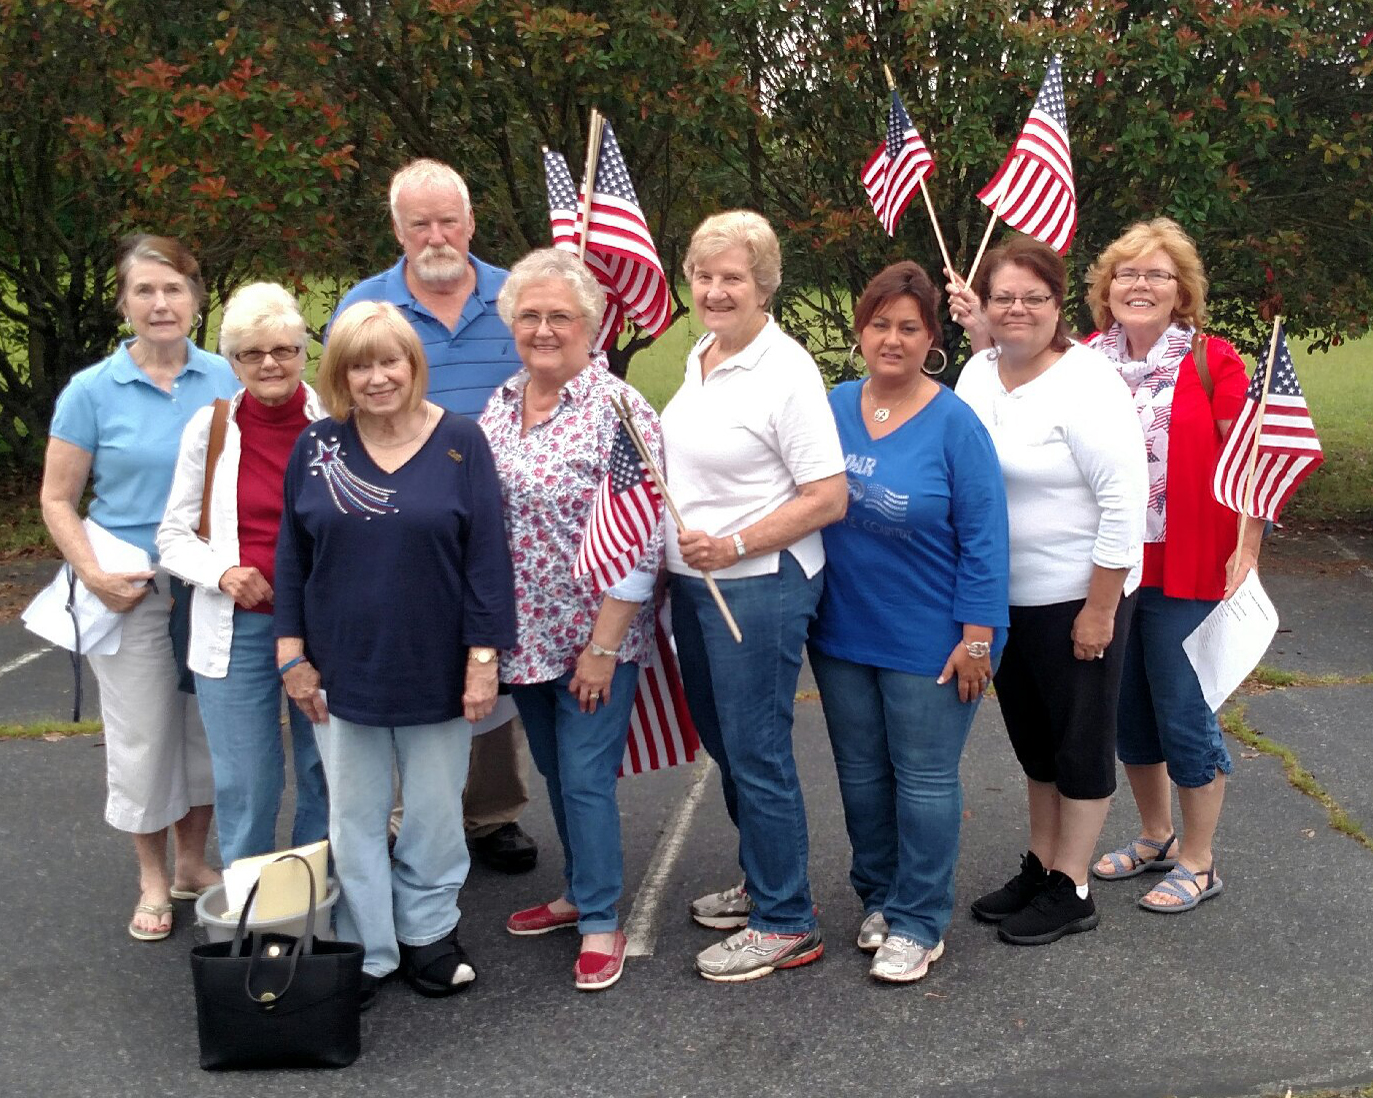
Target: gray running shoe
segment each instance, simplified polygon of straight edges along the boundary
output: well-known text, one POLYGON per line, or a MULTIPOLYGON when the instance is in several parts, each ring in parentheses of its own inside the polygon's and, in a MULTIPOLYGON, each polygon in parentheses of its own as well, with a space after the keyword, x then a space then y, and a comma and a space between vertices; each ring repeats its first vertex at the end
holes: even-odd
POLYGON ((754 905, 742 882, 735 887, 700 897, 690 904, 691 917, 699 924, 714 929, 738 929, 746 926, 754 905))
POLYGON ((857 937, 857 945, 860 950, 867 952, 874 952, 881 946, 888 934, 888 927, 884 915, 881 911, 875 911, 865 917, 859 929, 857 937))
POLYGON ((697 969, 705 979, 720 982, 741 982, 763 977, 778 969, 797 967, 813 962, 823 956, 824 948, 819 929, 796 935, 778 935, 747 928, 700 952, 696 958, 697 969))
POLYGON ((900 983, 917 981, 925 976, 931 963, 943 956, 945 946, 942 940, 932 948, 927 949, 908 937, 893 934, 887 937, 875 954, 870 969, 870 975, 882 981, 900 983))

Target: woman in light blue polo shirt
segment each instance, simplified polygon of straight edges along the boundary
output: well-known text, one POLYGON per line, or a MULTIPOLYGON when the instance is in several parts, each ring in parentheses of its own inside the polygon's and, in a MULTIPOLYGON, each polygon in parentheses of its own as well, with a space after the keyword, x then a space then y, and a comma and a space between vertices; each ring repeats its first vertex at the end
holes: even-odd
POLYGON ((106 572, 97 559, 77 508, 89 480, 95 489, 86 520, 157 558, 155 533, 164 512, 183 429, 194 412, 218 398, 231 396, 239 386, 226 360, 195 347, 188 338, 206 295, 196 259, 174 239, 140 234, 125 243, 117 267, 117 303, 134 335, 105 359, 74 375, 58 398, 50 431, 41 492, 43 517, 55 543, 82 582, 112 610, 126 614, 118 652, 89 658, 99 684, 106 745, 108 790, 105 818, 113 827, 132 833, 139 864, 140 894, 128 931, 137 940, 161 940, 172 932, 172 899, 192 899, 220 877, 205 861, 205 845, 212 814, 213 786, 209 753, 193 696, 178 692, 178 673, 169 635, 169 579, 164 571, 106 572), (167 873, 167 828, 175 832, 174 870, 167 873))

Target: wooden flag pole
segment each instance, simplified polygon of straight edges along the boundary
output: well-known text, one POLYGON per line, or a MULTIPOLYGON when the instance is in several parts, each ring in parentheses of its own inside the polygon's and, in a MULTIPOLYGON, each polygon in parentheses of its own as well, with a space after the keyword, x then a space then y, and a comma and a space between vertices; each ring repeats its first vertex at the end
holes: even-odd
MULTIPOLYGON (((961 286, 962 282, 953 265, 936 216, 931 196, 927 187, 923 174, 919 183, 920 189, 927 211, 946 269, 956 286, 961 286)), ((888 65, 884 63, 883 69, 890 91, 895 91, 895 83, 893 75, 888 65)))
POLYGON ((593 107, 589 128, 583 188, 579 250, 579 257, 584 260, 589 237, 591 204, 603 126, 603 116, 593 107))
MULTIPOLYGON (((668 491, 666 481, 653 458, 634 421, 627 402, 621 396, 610 401, 645 467, 654 481, 665 504, 679 530, 687 528, 677 508, 668 491)), ((742 634, 713 577, 709 572, 701 572, 702 577, 726 624, 736 643, 742 643, 742 634)))
POLYGON ((1255 416, 1256 425, 1254 439, 1246 465, 1244 505, 1240 512, 1238 527, 1238 545, 1243 545, 1249 513, 1253 509, 1255 488, 1254 477, 1262 432, 1262 425, 1269 393, 1271 388, 1278 335, 1283 317, 1275 315, 1273 331, 1270 342, 1264 386, 1255 416))

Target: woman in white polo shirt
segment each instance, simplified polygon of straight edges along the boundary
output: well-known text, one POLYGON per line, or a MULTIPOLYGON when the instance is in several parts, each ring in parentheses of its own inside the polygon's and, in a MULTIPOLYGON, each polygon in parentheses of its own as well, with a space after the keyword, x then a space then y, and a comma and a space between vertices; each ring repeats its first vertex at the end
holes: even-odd
MULTIPOLYGON (((1017 237, 989 253, 974 286, 994 347, 976 354, 964 368, 956 389, 991 433, 1005 480, 1010 530, 1010 634, 994 682, 1010 739, 1027 778, 1031 838, 1019 872, 1006 885, 973 901, 974 916, 999 925, 1001 939, 1017 944, 1043 944, 1096 927, 1099 919, 1087 888, 1088 867, 1115 788, 1116 713, 1125 645, 1142 558, 1147 482, 1141 428, 1128 390, 1100 353, 1070 340, 1061 312, 1066 288, 1065 264, 1054 250, 1028 237, 1017 237)), ((961 294, 951 304, 960 317, 976 310, 961 294)))
POLYGON ((793 702, 807 631, 821 593, 824 552, 819 530, 844 515, 847 495, 842 454, 820 373, 808 353, 778 327, 767 311, 781 277, 780 247, 768 223, 755 212, 731 211, 707 218, 694 234, 684 265, 697 317, 707 331, 689 353, 684 383, 661 417, 671 489, 686 529, 667 531, 666 546, 673 601, 673 621, 687 700, 702 741, 720 769, 727 810, 739 831, 744 884, 694 901, 690 910, 698 923, 718 929, 744 929, 697 955, 697 970, 711 981, 743 981, 811 962, 823 954, 807 877, 808 838, 803 801, 792 752, 793 702), (712 573, 744 637, 735 644, 701 576, 712 573))

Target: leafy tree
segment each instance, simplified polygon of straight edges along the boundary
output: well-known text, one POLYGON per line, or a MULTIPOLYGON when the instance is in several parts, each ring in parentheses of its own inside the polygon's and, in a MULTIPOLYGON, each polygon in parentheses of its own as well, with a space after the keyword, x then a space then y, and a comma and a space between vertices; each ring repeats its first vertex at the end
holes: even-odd
POLYGON ((113 299, 113 260, 118 238, 131 231, 152 231, 177 236, 196 254, 216 299, 249 274, 300 281, 340 239, 340 184, 354 167, 344 106, 326 98, 306 67, 285 60, 293 48, 249 23, 232 23, 214 8, 188 5, 170 9, 154 0, 0 0, 0 69, 6 72, 9 94, 0 100, 0 203, 0 271, 10 291, 0 302, 0 444, 14 460, 35 464, 55 396, 72 372, 108 353, 118 329, 113 299), (298 82, 285 84, 278 74, 289 64, 298 82))

